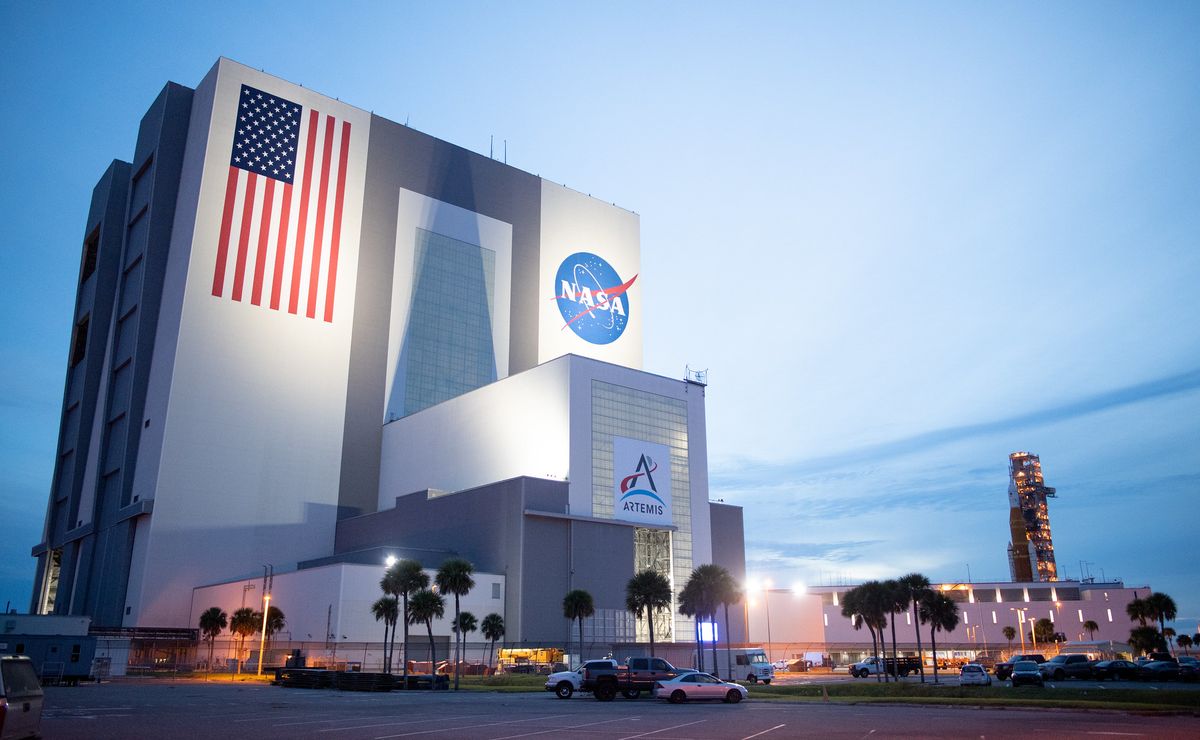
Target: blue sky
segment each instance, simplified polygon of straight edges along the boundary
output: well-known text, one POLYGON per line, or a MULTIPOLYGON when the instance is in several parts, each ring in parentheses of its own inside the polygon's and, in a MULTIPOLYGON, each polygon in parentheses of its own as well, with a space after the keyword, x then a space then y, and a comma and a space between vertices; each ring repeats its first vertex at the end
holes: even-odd
POLYGON ((213 4, 180 10, 156 3, 3 3, 0 85, 10 103, 0 120, 1 274, 0 387, 0 600, 25 609, 52 469, 80 244, 91 188, 111 158, 130 158, 139 118, 167 79, 193 86, 221 54, 486 154, 491 135, 512 164, 641 213, 647 370, 681 377, 685 364, 710 370, 708 418, 712 496, 745 506, 748 559, 754 575, 814 583, 923 571, 938 580, 1006 578, 1006 458, 1014 449, 1040 453, 1047 481, 1059 490, 1050 514, 1061 571, 1119 578, 1173 594, 1187 626, 1200 617, 1200 577, 1195 566, 1200 470, 1200 7, 1194 3, 751 3, 605 3, 519 3, 213 4))

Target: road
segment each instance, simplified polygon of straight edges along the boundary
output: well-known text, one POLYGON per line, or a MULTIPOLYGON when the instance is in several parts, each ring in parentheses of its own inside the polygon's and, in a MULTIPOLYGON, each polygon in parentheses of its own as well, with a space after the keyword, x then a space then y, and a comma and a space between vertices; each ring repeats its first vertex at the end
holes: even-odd
POLYGON ((602 703, 583 696, 564 701, 545 693, 401 692, 381 694, 295 689, 249 684, 160 683, 117 682, 48 690, 42 730, 46 738, 243 737, 263 738, 454 739, 506 740, 565 737, 593 740, 776 739, 803 737, 844 738, 931 737, 995 738, 1041 734, 1058 738, 1196 737, 1200 726, 1194 716, 1134 716, 1121 713, 920 706, 890 706, 757 702, 673 705, 648 699, 602 703))

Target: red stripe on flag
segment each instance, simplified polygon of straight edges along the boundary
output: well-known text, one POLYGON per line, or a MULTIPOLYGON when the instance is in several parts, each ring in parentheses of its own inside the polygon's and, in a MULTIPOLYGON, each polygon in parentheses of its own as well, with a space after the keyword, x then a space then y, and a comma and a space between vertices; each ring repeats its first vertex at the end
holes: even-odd
POLYGON ((261 305, 262 285, 264 274, 268 239, 271 223, 271 218, 273 207, 274 188, 275 180, 266 176, 264 190, 262 215, 260 220, 259 235, 252 292, 251 303, 256 306, 261 305))
POLYGON ((321 175, 318 198, 314 238, 314 247, 310 270, 310 278, 308 294, 307 310, 306 314, 308 318, 315 318, 316 303, 322 245, 325 223, 325 216, 328 191, 329 175, 333 144, 334 132, 334 120, 332 116, 326 115, 326 121, 321 175))
POLYGON ((304 180, 302 187, 299 218, 289 300, 289 313, 296 314, 298 307, 299 292, 309 198, 318 118, 317 110, 311 110, 305 154, 304 180))
POLYGON ((218 297, 222 296, 228 251, 228 247, 231 224, 236 197, 237 180, 239 169, 230 165, 225 197, 212 289, 212 295, 218 297))
POLYGON ((247 185, 243 207, 241 230, 239 237, 238 248, 235 269, 234 283, 231 296, 234 301, 241 301, 245 272, 245 266, 252 223, 255 190, 258 176, 253 173, 248 173, 247 185))
POLYGON ((279 233, 276 247, 275 262, 272 283, 272 290, 270 308, 277 311, 279 306, 283 275, 288 231, 292 190, 291 184, 284 182, 279 224, 279 233))
POLYGON ((336 187, 328 272, 328 281, 325 305, 324 320, 328 323, 332 323, 336 283, 346 174, 351 126, 350 122, 343 122, 339 158, 339 169, 336 187))

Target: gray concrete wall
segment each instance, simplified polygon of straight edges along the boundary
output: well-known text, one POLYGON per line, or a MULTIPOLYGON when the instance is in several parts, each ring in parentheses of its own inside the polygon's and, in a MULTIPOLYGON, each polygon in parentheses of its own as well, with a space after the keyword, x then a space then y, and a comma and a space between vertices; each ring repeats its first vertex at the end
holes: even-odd
MULTIPOLYGON (((743 515, 743 508, 720 503, 710 502, 709 507, 712 530, 712 547, 713 563, 721 566, 728 570, 738 582, 744 584, 746 580, 745 549, 743 515)), ((742 607, 731 607, 729 613, 729 639, 731 643, 745 642, 746 637, 744 613, 742 607)), ((724 625, 724 613, 722 609, 720 623, 724 625)))
POLYGON ((371 137, 367 168, 344 435, 339 498, 340 517, 375 512, 378 493, 387 356, 398 201, 401 188, 511 224, 513 259, 509 374, 520 372, 536 365, 538 303, 540 207, 541 178, 375 115, 371 123, 371 137))

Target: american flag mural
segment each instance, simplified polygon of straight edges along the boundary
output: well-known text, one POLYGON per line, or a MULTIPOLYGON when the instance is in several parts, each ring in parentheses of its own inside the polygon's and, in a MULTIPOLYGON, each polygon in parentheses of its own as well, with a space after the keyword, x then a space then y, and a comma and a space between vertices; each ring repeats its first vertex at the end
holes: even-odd
POLYGON ((239 98, 212 285, 212 295, 331 323, 333 318, 351 123, 243 84, 239 98))

